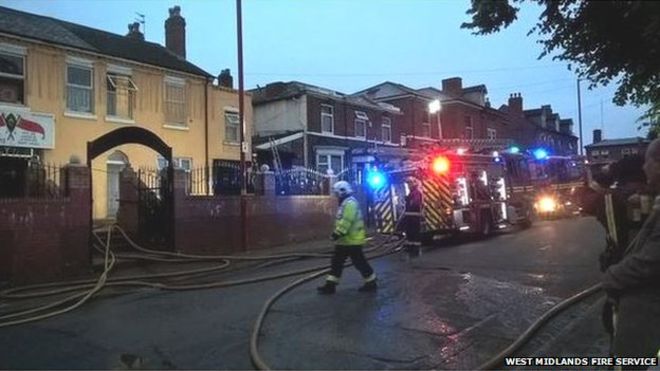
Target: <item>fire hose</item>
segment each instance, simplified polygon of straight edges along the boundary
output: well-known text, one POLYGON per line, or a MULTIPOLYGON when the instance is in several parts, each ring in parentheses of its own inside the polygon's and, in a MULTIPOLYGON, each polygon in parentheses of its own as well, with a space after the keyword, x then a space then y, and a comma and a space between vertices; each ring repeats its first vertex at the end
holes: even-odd
MULTIPOLYGON (((104 270, 97 280, 83 280, 26 286, 6 290, 0 293, 0 298, 17 299, 34 298, 61 294, 73 291, 86 290, 49 304, 22 311, 1 315, 0 321, 24 316, 45 311, 76 301, 75 303, 64 308, 27 318, 12 320, 8 322, 0 322, 0 328, 41 320, 71 311, 81 306, 104 287, 119 286, 138 286, 155 288, 163 290, 191 290, 226 287, 254 283, 313 272, 328 267, 326 265, 239 280, 183 285, 168 285, 161 283, 142 281, 142 279, 170 277, 192 275, 222 270, 229 266, 231 260, 246 261, 256 261, 282 259, 297 259, 306 257, 321 258, 327 258, 329 254, 317 253, 300 253, 254 256, 217 255, 213 256, 175 253, 147 249, 132 241, 120 227, 114 225, 107 229, 107 238, 105 242, 94 232, 94 237, 104 248, 104 270), (219 266, 183 271, 112 278, 107 278, 115 264, 118 256, 123 255, 113 253, 110 248, 111 232, 115 229, 119 231, 134 249, 149 255, 139 256, 140 259, 163 261, 158 255, 172 257, 177 259, 165 259, 170 262, 195 261, 220 261, 219 266), (16 294, 23 291, 53 288, 60 287, 52 290, 23 294, 16 294)), ((364 251, 374 251, 380 249, 390 241, 386 240, 382 243, 364 251)))

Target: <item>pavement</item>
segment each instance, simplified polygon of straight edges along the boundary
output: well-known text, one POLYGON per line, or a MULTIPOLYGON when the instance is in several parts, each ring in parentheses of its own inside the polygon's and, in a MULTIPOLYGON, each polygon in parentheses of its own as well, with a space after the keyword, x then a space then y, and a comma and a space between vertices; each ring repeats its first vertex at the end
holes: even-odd
MULTIPOLYGON (((262 358, 274 369, 474 369, 510 344, 534 321, 555 304, 600 280, 597 259, 604 236, 602 229, 591 217, 537 223, 530 229, 502 234, 486 240, 444 241, 435 246, 425 248, 423 255, 408 261, 398 254, 371 261, 379 277, 379 292, 369 294, 356 292, 362 281, 353 268, 348 268, 335 296, 318 296, 314 288, 320 281, 307 283, 293 290, 276 302, 266 319, 259 340, 262 358)), ((100 297, 73 312, 43 321, 0 329, 0 369, 127 369, 127 362, 146 369, 252 369, 248 353, 249 337, 257 314, 266 300, 296 276, 255 284, 217 289, 175 292, 146 289, 132 290, 100 297)), ((598 295, 562 313, 541 330, 534 340, 518 352, 522 355, 607 355, 607 338, 600 327, 598 295)), ((244 278, 325 264, 327 260, 314 259, 257 267, 205 277, 207 281, 244 278)), ((268 250, 272 252, 325 250, 330 246, 327 240, 268 250)))

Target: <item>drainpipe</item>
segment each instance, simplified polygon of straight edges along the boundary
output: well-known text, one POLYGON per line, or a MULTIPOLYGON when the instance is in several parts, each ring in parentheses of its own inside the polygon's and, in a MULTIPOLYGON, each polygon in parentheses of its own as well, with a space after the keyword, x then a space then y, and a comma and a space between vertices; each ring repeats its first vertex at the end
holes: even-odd
POLYGON ((304 108, 305 114, 305 119, 303 123, 303 155, 304 167, 309 169, 308 138, 308 105, 306 96, 303 97, 304 104, 300 104, 302 109, 299 109, 299 113, 301 116, 304 108))
MULTIPOLYGON (((348 138, 348 105, 346 96, 343 96, 342 99, 344 103, 344 120, 345 132, 344 134, 346 147, 347 147, 349 152, 351 152, 350 141, 348 138)), ((344 163, 343 165, 342 163, 342 171, 343 169, 344 163)), ((351 156, 345 156, 347 158, 351 156)), ((352 162, 352 157, 351 160, 352 162)))
POLYGON ((412 103, 412 110, 411 108, 412 114, 412 126, 411 130, 412 132, 412 136, 414 137, 416 136, 415 127, 416 120, 415 115, 416 108, 415 104, 416 102, 416 98, 417 97, 413 96, 412 103))
POLYGON ((209 141, 208 132, 209 120, 208 116, 209 112, 208 107, 209 103, 208 102, 209 96, 208 92, 209 88, 209 83, 213 83, 211 78, 207 77, 204 91, 205 95, 204 103, 205 117, 205 165, 204 169, 205 173, 205 187, 206 195, 209 195, 210 182, 209 165, 209 141))

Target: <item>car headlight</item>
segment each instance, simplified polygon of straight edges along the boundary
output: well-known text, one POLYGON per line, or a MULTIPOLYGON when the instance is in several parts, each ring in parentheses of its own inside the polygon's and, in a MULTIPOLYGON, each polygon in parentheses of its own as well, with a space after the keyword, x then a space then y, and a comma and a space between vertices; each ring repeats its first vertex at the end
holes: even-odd
POLYGON ((552 212, 556 210, 557 204, 554 198, 548 196, 544 196, 539 199, 537 203, 538 207, 539 212, 552 212))

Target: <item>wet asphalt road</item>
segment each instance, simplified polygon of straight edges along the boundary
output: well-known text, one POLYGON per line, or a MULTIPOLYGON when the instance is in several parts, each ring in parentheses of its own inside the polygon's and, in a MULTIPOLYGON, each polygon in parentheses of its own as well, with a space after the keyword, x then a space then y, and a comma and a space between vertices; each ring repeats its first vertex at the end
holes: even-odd
MULTIPOLYGON (((275 304, 266 321, 260 340, 261 357, 274 369, 473 369, 507 346, 546 310, 563 299, 597 282, 600 277, 596 260, 604 238, 603 229, 591 217, 538 222, 528 230, 500 234, 489 239, 440 244, 426 249, 421 257, 406 261, 398 254, 372 262, 379 276, 380 291, 371 294, 357 293, 360 278, 353 268, 348 268, 335 296, 318 296, 314 288, 319 282, 308 283, 287 294, 275 304)), ((142 369, 252 369, 248 351, 249 338, 255 318, 264 301, 295 277, 250 285, 197 291, 165 292, 145 289, 114 297, 100 298, 71 313, 32 324, 0 329, 0 369, 119 369, 121 354, 133 354, 142 357, 142 369)), ((267 268, 267 273, 320 264, 317 260, 267 268)), ((232 274, 231 278, 255 274, 232 274)))

